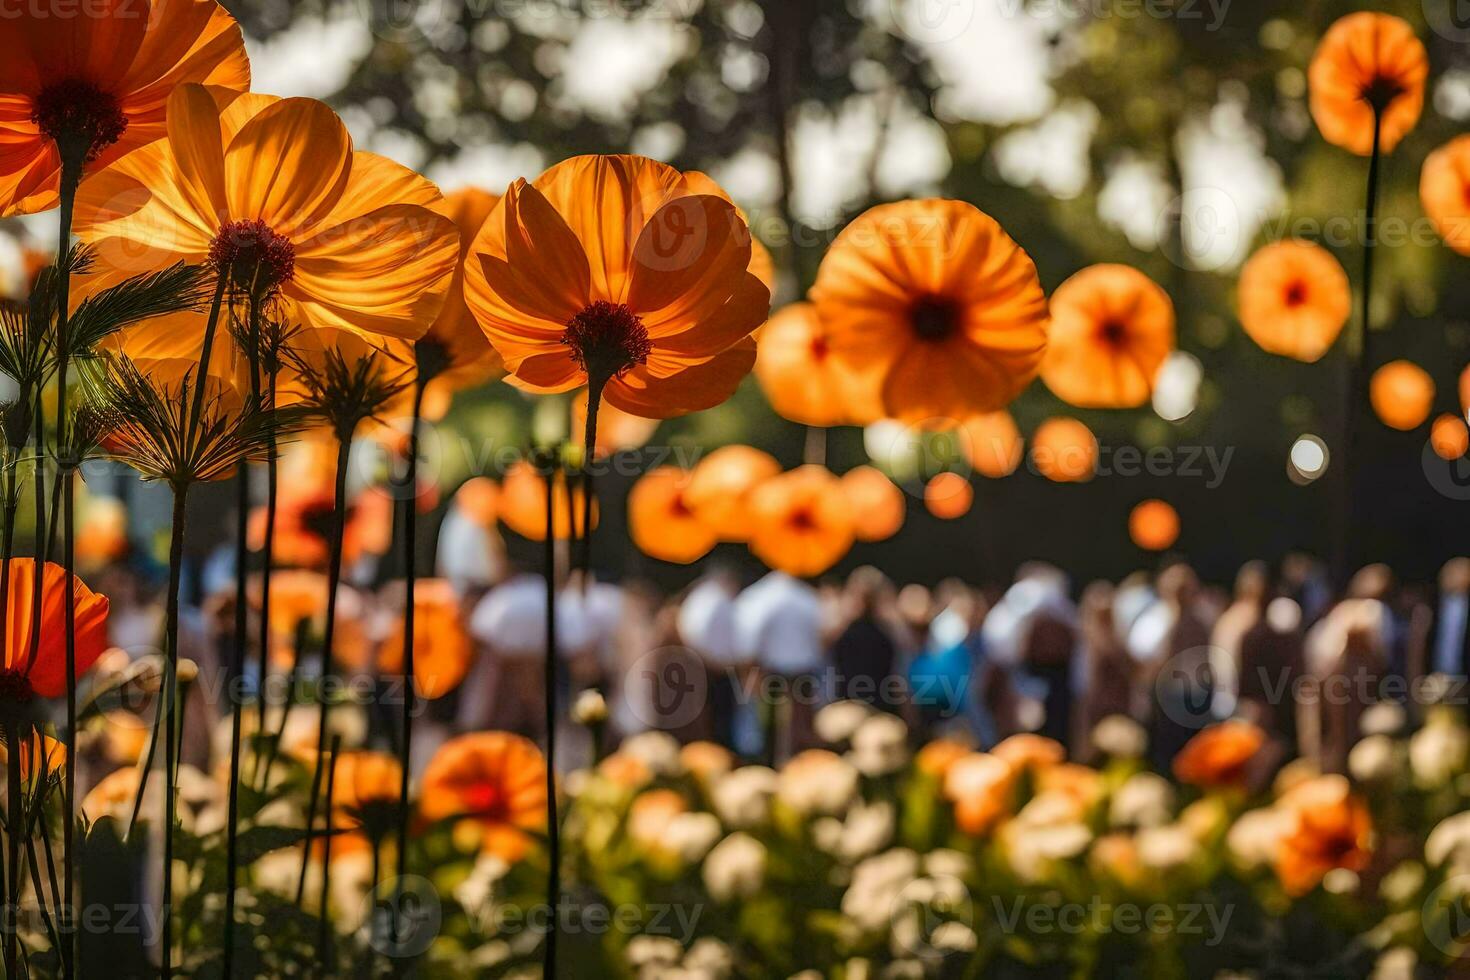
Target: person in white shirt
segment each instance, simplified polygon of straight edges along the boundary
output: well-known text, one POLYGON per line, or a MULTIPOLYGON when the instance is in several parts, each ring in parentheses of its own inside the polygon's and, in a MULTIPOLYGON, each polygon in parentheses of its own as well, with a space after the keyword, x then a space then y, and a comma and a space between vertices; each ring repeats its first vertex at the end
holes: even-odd
MULTIPOLYGON (((544 577, 529 573, 516 574, 483 596, 471 615, 468 630, 481 649, 475 670, 466 682, 458 721, 467 731, 491 727, 539 737, 544 734, 544 659, 546 655, 546 586, 544 577)), ((565 659, 587 650, 593 638, 593 628, 585 606, 561 587, 556 605, 557 651, 565 659)))
POLYGON ((702 726, 706 737, 727 746, 736 744, 734 725, 738 706, 737 689, 744 679, 749 662, 738 645, 736 599, 739 583, 732 570, 721 566, 711 569, 690 588, 678 607, 677 628, 681 641, 701 659, 706 676, 707 701, 702 726))
POLYGON ((770 714, 766 752, 773 760, 800 750, 812 743, 812 721, 819 698, 819 673, 826 666, 821 634, 823 609, 817 589, 785 573, 774 570, 739 594, 735 604, 737 650, 758 667, 762 677, 760 693, 770 714))

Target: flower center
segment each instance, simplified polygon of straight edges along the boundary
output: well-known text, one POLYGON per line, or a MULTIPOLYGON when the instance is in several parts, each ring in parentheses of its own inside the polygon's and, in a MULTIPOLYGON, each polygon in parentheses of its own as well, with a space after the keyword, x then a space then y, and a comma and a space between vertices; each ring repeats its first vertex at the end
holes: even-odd
POLYGON ((0 705, 12 705, 29 703, 35 696, 33 688, 27 676, 20 671, 12 669, 0 669, 0 705))
POLYGON ((1098 328, 1098 336, 1102 343, 1114 349, 1122 348, 1126 343, 1128 336, 1128 330, 1125 324, 1116 320, 1106 320, 1098 328))
POLYGON ((597 301, 588 306, 567 322, 561 341, 570 348, 572 360, 587 374, 590 382, 597 383, 621 376, 634 366, 645 363, 652 347, 647 330, 640 317, 625 304, 597 301))
POLYGON ((210 245, 210 261, 221 275, 227 275, 235 285, 256 296, 265 296, 273 293, 291 279, 294 273, 294 246, 288 238, 277 233, 262 221, 257 219, 227 222, 210 245))
POLYGON ((817 526, 815 517, 811 510, 803 507, 796 510, 789 516, 789 525, 798 532, 805 532, 815 530, 817 526))
POLYGON ((913 307, 909 316, 916 335, 921 339, 929 341, 938 341, 946 339, 954 330, 957 324, 957 315, 953 304, 936 297, 923 297, 913 307))
POLYGON ((1393 79, 1379 75, 1362 88, 1361 97, 1379 112, 1383 112, 1395 99, 1404 94, 1405 90, 1399 82, 1393 79))
POLYGON ((484 817, 497 817, 501 815, 501 794, 496 786, 488 782, 480 782, 464 788, 463 797, 469 810, 472 815, 484 817))
POLYGON ((1307 292, 1305 284, 1299 281, 1295 281, 1290 284, 1286 291, 1284 299, 1285 305, 1290 308, 1298 307, 1304 304, 1307 299, 1307 292))
POLYGON ((33 102, 32 120, 43 134, 55 141, 62 152, 79 152, 85 162, 93 161, 101 151, 114 143, 122 136, 128 125, 128 120, 114 97, 102 91, 90 82, 77 79, 68 79, 45 86, 33 102))

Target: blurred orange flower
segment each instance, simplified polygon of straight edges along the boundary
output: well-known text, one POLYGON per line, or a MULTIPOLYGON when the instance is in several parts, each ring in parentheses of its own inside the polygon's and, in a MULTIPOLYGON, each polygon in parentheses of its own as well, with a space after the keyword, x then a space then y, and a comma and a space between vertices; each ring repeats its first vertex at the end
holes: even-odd
POLYGON ((926 507, 933 516, 946 520, 958 519, 968 513, 973 503, 974 489, 970 482, 962 475, 952 472, 942 472, 933 476, 926 484, 924 490, 924 499, 926 507))
MULTIPOLYGON (((546 534, 546 479, 530 461, 522 460, 512 465, 502 480, 499 499, 499 514, 501 522, 509 529, 531 541, 544 541, 546 534)), ((574 517, 580 533, 583 518, 585 493, 580 484, 570 493, 564 480, 558 478, 553 497, 553 534, 556 539, 568 539, 571 535, 574 517)), ((594 529, 599 523, 599 505, 593 497, 592 522, 594 529)))
POLYGON ((1041 367, 1041 379, 1053 393, 1074 406, 1090 408, 1122 408, 1139 406, 1148 400, 1158 370, 1175 346, 1175 314, 1169 294, 1136 268, 1115 264, 1100 264, 1080 270, 1059 286, 1052 297, 1049 343, 1041 367))
POLYGON ((1461 135, 1429 154, 1421 169, 1420 188, 1421 204, 1447 246, 1463 255, 1470 255, 1470 136, 1461 135))
POLYGON ((915 754, 915 764, 918 770, 943 782, 952 766, 960 760, 970 755, 974 751, 971 747, 954 739, 942 738, 927 743, 915 754))
POLYGON ((699 519, 686 498, 692 475, 689 471, 673 466, 661 466, 643 475, 630 490, 627 504, 629 532, 634 544, 648 556, 661 560, 681 564, 694 562, 709 552, 717 542, 715 531, 699 519))
POLYGON ((498 520, 500 497, 500 487, 492 478, 481 476, 472 478, 460 486, 453 496, 454 505, 473 521, 484 528, 492 527, 498 520))
POLYGON ((75 555, 78 566, 82 568, 98 568, 126 556, 130 547, 128 535, 128 513, 122 502, 113 497, 93 496, 88 498, 80 521, 76 530, 75 555))
POLYGON ((749 270, 753 253, 749 230, 733 204, 704 175, 688 176, 662 163, 636 156, 580 156, 555 165, 533 182, 515 181, 473 244, 466 268, 466 299, 484 331, 504 359, 514 385, 533 391, 565 391, 588 383, 612 405, 638 416, 666 418, 712 407, 727 399, 754 363, 755 344, 750 335, 768 317, 770 289, 749 270))
POLYGON ((1316 362, 1332 346, 1350 316, 1352 296, 1348 277, 1337 259, 1323 247, 1303 240, 1282 240, 1262 247, 1243 266, 1237 288, 1238 313, 1245 332, 1265 351, 1307 362, 1316 362))
POLYGON ((827 571, 849 551, 854 541, 852 513, 841 483, 829 470, 815 465, 805 465, 762 482, 750 496, 750 551, 770 567, 798 577, 812 577, 827 571))
POLYGON ((530 847, 532 834, 545 833, 548 804, 545 761, 534 743, 521 736, 503 732, 480 732, 455 737, 442 745, 429 762, 422 779, 419 804, 419 815, 428 822, 460 817, 478 823, 483 831, 482 849, 512 863, 522 857, 530 847))
POLYGON ((1403 431, 1415 429, 1427 419, 1433 407, 1435 388, 1433 381, 1425 370, 1408 360, 1396 360, 1383 365, 1374 372, 1370 380, 1370 401, 1375 412, 1385 425, 1403 431))
POLYGON ((1310 779, 1292 788, 1275 805, 1290 814, 1291 828, 1279 842, 1275 865, 1278 876, 1288 894, 1300 897, 1315 888, 1328 872, 1338 868, 1361 872, 1372 858, 1373 825, 1367 804, 1352 792, 1347 780, 1339 775, 1326 775, 1310 779))
POLYGON ((332 793, 333 829, 343 832, 332 840, 333 857, 368 849, 374 837, 381 838, 390 828, 401 793, 402 770, 398 760, 388 753, 366 750, 340 751, 333 761, 332 793))
MULTIPOLYGON (((9 587, 5 625, 5 662, 0 671, 0 699, 11 703, 28 701, 33 697, 56 698, 67 691, 65 610, 68 576, 64 567, 47 561, 42 570, 38 620, 35 611, 36 568, 33 558, 9 559, 9 587)), ((78 576, 72 580, 75 627, 74 658, 77 678, 88 672, 107 647, 108 597, 92 592, 78 576)))
POLYGON ((0 217, 45 210, 58 204, 62 162, 58 142, 85 156, 90 169, 99 171, 127 153, 165 136, 165 103, 174 86, 192 81, 243 92, 250 87, 250 71, 240 27, 216 0, 95 0, 63 17, 54 5, 20 3, 0 17, 0 49, 7 53, 0 84, 0 217))
MULTIPOLYGON (((20 772, 22 779, 28 783, 44 774, 58 774, 67 764, 66 747, 64 743, 44 733, 38 728, 32 728, 29 737, 23 741, 20 756, 20 772)), ((8 745, 0 744, 0 765, 9 765, 8 745)))
POLYGON ((720 448, 704 456, 694 468, 690 483, 685 492, 685 500, 705 524, 713 528, 723 541, 744 541, 751 531, 747 511, 750 494, 756 486, 781 472, 780 464, 768 453, 743 445, 732 445, 720 448))
POLYGON ((1444 413, 1437 417, 1431 427, 1430 441, 1434 452, 1443 459, 1451 461, 1463 457, 1470 449, 1470 432, 1464 418, 1450 413, 1444 413))
POLYGON ((80 803, 80 811, 90 822, 95 822, 108 815, 120 820, 127 817, 140 786, 140 772, 137 767, 129 766, 113 771, 95 784, 80 803))
MULTIPOLYGON (((415 687, 420 696, 432 700, 442 697, 457 688, 468 673, 474 656, 474 646, 464 626, 459 597, 449 581, 441 579, 420 579, 415 582, 414 657, 415 687)), ((403 616, 401 611, 379 649, 377 665, 379 672, 388 675, 401 675, 403 670, 403 616)), ((398 605, 404 604, 400 595, 398 605)))
POLYGON ((1007 737, 992 749, 991 754, 1007 763, 1016 771, 1045 769, 1063 763, 1066 757, 1066 749, 1054 739, 1032 733, 1023 732, 1007 737))
POLYGON ((1024 451, 1023 439, 1009 411, 1001 410, 968 417, 961 425, 961 450, 972 467, 982 475, 991 478, 1001 478, 1014 472, 1019 465, 1024 451))
POLYGON ((881 408, 859 397, 850 373, 832 353, 830 340, 813 304, 806 302, 789 304, 774 315, 759 332, 755 376, 775 412, 787 419, 807 425, 825 427, 875 421, 881 414, 881 408))
POLYGON ((1423 108, 1425 84, 1429 70, 1427 52, 1410 25, 1400 17, 1374 12, 1358 12, 1340 18, 1328 30, 1320 41, 1307 73, 1311 114, 1326 141, 1364 157, 1373 149, 1375 108, 1381 117, 1381 150, 1389 154, 1416 124, 1423 108))
POLYGON ((1173 761, 1174 775, 1182 782, 1199 787, 1210 788, 1238 786, 1245 783, 1248 765, 1265 743, 1265 732, 1253 723, 1237 719, 1232 719, 1205 728, 1189 740, 1173 761))
POLYGON ((1085 482, 1095 475, 1098 452, 1097 440, 1089 428, 1078 420, 1067 417, 1057 417, 1045 420, 1032 436, 1031 456, 1033 464, 1043 476, 1056 482, 1085 482))
POLYGON ((841 486, 847 497, 853 522, 854 535, 858 541, 873 542, 889 539, 900 530, 906 517, 906 503, 903 491, 876 467, 864 465, 853 468, 841 476, 841 486))
POLYGON ((1046 303, 1032 260, 992 219, 969 204, 945 199, 880 204, 846 226, 823 258, 811 296, 835 360, 854 374, 862 396, 881 407, 883 414, 911 422, 947 420, 951 423, 1007 405, 1034 378, 1047 342, 1046 303))
MULTIPOLYGON (((317 100, 236 93, 194 84, 176 87, 167 104, 168 139, 151 143, 84 181, 77 197, 76 234, 95 249, 100 283, 112 276, 158 270, 179 262, 213 264, 236 290, 275 302, 280 319, 303 328, 412 340, 424 334, 442 307, 458 259, 458 233, 452 221, 432 209, 442 201, 433 183, 382 156, 355 150, 347 128, 331 109, 317 100)), ((198 358, 204 317, 194 314, 160 318, 129 329, 122 345, 137 337, 176 346, 183 356, 198 358)))
POLYGON ((965 835, 978 836, 990 831, 1012 809, 1012 792, 1015 782, 1016 770, 1006 761, 992 754, 973 752, 950 763, 944 779, 945 796, 953 803, 956 825, 965 835))
POLYGON ((1180 535, 1180 518, 1174 507, 1162 500, 1152 499, 1140 502, 1129 514, 1128 527, 1131 540, 1140 548, 1147 551, 1163 551, 1173 546, 1180 535))

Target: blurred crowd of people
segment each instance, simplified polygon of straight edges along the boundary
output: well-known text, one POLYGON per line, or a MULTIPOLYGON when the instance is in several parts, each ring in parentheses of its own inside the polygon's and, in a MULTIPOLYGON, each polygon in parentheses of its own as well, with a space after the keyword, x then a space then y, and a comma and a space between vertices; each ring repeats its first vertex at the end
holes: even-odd
MULTIPOLYGON (((557 690, 564 766, 580 765, 623 738, 651 728, 726 744, 747 758, 778 761, 819 741, 812 725, 817 709, 836 700, 857 700, 903 717, 917 742, 947 734, 985 748, 1017 732, 1035 731, 1057 739, 1081 762, 1092 759, 1091 732, 1109 715, 1128 715, 1149 728, 1151 761, 1162 770, 1195 731, 1225 717, 1248 717, 1269 733, 1276 757, 1313 756, 1326 771, 1340 771, 1359 732, 1359 715, 1375 701, 1426 704, 1422 684, 1433 683, 1435 701, 1456 697, 1444 687, 1470 672, 1470 558, 1447 562, 1436 586, 1400 582, 1381 564, 1363 568, 1337 597, 1322 564, 1294 554, 1275 566, 1253 561, 1241 569, 1231 589, 1205 583, 1184 562, 1080 588, 1054 565, 1025 564, 1005 589, 948 579, 934 587, 896 583, 872 566, 812 584, 775 571, 745 582, 736 570, 712 560, 689 587, 669 596, 644 581, 610 582, 563 573, 557 592, 557 690)), ((451 607, 425 625, 419 657, 454 675, 434 691, 416 735, 415 758, 426 759, 441 740, 461 731, 500 729, 543 738, 547 588, 538 570, 516 568, 501 551, 487 564, 429 585, 451 607), (445 641, 450 633, 465 636, 462 648, 445 641)), ((374 589, 360 582, 346 602, 336 669, 364 676, 388 673, 378 654, 351 651, 379 649, 401 627, 402 585, 374 589)), ((205 563, 184 651, 208 671, 228 674, 233 620, 233 575, 205 563)), ((128 651, 153 648, 158 621, 156 601, 126 565, 103 570, 97 584, 113 598, 113 642, 128 651)), ((396 737, 396 708, 362 712, 388 744, 396 737)), ((226 712, 204 695, 192 721, 202 728, 226 712)), ((453 570, 457 535, 447 527, 439 559, 453 570)), ((259 684, 256 650, 247 655, 246 691, 259 684)), ((293 670, 308 680, 319 661, 307 655, 293 670)), ((301 582, 282 577, 277 589, 300 590, 301 582)), ((271 660, 283 672, 292 659, 271 660)))

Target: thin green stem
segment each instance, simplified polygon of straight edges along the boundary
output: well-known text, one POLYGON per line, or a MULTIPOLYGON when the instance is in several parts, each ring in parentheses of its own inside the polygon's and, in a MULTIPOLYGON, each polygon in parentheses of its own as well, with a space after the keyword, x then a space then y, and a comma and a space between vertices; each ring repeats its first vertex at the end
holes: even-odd
POLYGON ((187 484, 180 484, 173 488, 174 497, 169 558, 169 575, 165 622, 165 655, 163 725, 165 740, 165 773, 166 781, 163 835, 164 847, 161 910, 162 929, 161 948, 161 975, 164 980, 171 978, 173 973, 172 868, 174 829, 176 814, 176 775, 177 735, 174 722, 177 712, 178 684, 177 680, 179 613, 179 594, 181 581, 187 484))
MULTIPOLYGON (((549 911, 543 954, 543 977, 549 980, 556 977, 557 934, 560 887, 560 844, 555 772, 557 648, 556 609, 557 598, 555 520, 557 478, 560 468, 556 452, 550 450, 545 457, 546 510, 544 551, 546 592, 545 655, 544 665, 548 862, 547 902, 549 911)), ((589 389, 588 417, 590 433, 594 433, 596 402, 589 389)))

